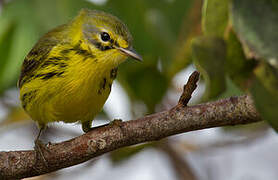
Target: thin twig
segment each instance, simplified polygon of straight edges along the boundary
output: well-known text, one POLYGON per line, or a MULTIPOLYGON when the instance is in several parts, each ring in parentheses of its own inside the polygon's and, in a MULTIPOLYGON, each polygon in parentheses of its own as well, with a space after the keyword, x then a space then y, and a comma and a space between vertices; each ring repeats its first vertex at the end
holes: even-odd
POLYGON ((186 84, 184 85, 183 92, 179 100, 178 104, 185 106, 187 106, 188 103, 191 98, 192 94, 197 87, 197 83, 199 79, 199 72, 195 71, 190 75, 190 76, 186 84))

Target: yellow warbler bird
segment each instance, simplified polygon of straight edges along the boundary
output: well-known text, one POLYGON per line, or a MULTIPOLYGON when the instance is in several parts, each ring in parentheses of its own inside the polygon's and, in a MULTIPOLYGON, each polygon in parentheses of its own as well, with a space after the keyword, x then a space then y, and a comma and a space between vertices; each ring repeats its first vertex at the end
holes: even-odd
POLYGON ((81 122, 83 131, 86 132, 90 130, 92 121, 96 114, 100 112, 111 91, 112 83, 117 74, 117 68, 128 56, 141 61, 142 59, 134 50, 132 46, 132 37, 125 24, 114 16, 100 11, 94 11, 86 9, 82 9, 77 16, 71 21, 52 30, 44 35, 34 46, 25 59, 22 66, 20 78, 18 82, 18 86, 20 90, 20 98, 23 107, 33 120, 39 125, 40 131, 46 127, 47 123, 61 121, 68 123, 77 122, 81 122))

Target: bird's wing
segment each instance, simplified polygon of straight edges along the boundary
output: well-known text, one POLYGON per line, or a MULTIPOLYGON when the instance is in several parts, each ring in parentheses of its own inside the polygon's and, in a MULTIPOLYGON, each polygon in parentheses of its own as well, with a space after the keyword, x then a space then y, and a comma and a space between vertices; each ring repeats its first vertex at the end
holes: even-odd
POLYGON ((28 79, 32 78, 33 73, 47 58, 49 54, 53 47, 57 46, 62 41, 61 39, 64 28, 65 30, 65 25, 62 25, 45 34, 35 45, 25 58, 22 65, 20 76, 18 82, 18 87, 21 88, 22 86, 28 79))

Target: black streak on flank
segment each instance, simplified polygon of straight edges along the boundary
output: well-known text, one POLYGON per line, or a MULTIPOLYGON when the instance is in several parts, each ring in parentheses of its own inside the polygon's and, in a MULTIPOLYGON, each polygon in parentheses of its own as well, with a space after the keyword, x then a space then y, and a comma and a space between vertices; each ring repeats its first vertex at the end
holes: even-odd
POLYGON ((117 72, 118 68, 113 68, 110 72, 110 77, 111 79, 115 79, 117 75, 117 72))
POLYGON ((104 78, 103 81, 102 89, 105 89, 106 83, 107 79, 106 81, 106 78, 104 78))
POLYGON ((100 83, 99 87, 98 94, 102 94, 102 93, 105 89, 107 81, 107 80, 105 77, 101 83, 100 83))

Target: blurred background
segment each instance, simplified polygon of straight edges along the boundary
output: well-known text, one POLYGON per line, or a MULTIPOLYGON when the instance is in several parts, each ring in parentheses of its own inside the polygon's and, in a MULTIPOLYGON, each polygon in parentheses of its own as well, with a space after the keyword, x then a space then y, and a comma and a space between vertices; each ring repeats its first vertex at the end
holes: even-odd
MULTIPOLYGON (((135 119, 144 115, 168 109, 176 105, 183 88, 190 74, 196 69, 200 71, 202 76, 197 89, 194 93, 190 105, 248 93, 252 96, 259 112, 268 123, 264 122, 249 125, 201 130, 178 135, 156 142, 152 142, 124 148, 111 152, 82 164, 45 175, 33 178, 42 180, 55 179, 83 179, 158 180, 245 180, 278 179, 278 158, 275 154, 278 150, 278 138, 275 130, 278 126, 278 19, 278 1, 274 0, 167 0, 58 0, 0 0, 0 151, 20 150, 33 148, 33 142, 38 132, 36 125, 21 108, 16 85, 23 60, 39 37, 56 26, 67 22, 75 16, 81 8, 86 8, 102 10, 114 14, 126 23, 133 36, 135 49, 143 56, 144 62, 140 63, 128 61, 120 66, 117 80, 113 85, 111 94, 103 110, 92 124, 95 126, 104 124, 116 118, 127 120, 135 119)), ((54 123, 45 131, 41 137, 44 142, 58 142, 82 135, 81 125, 77 124, 54 123)))

